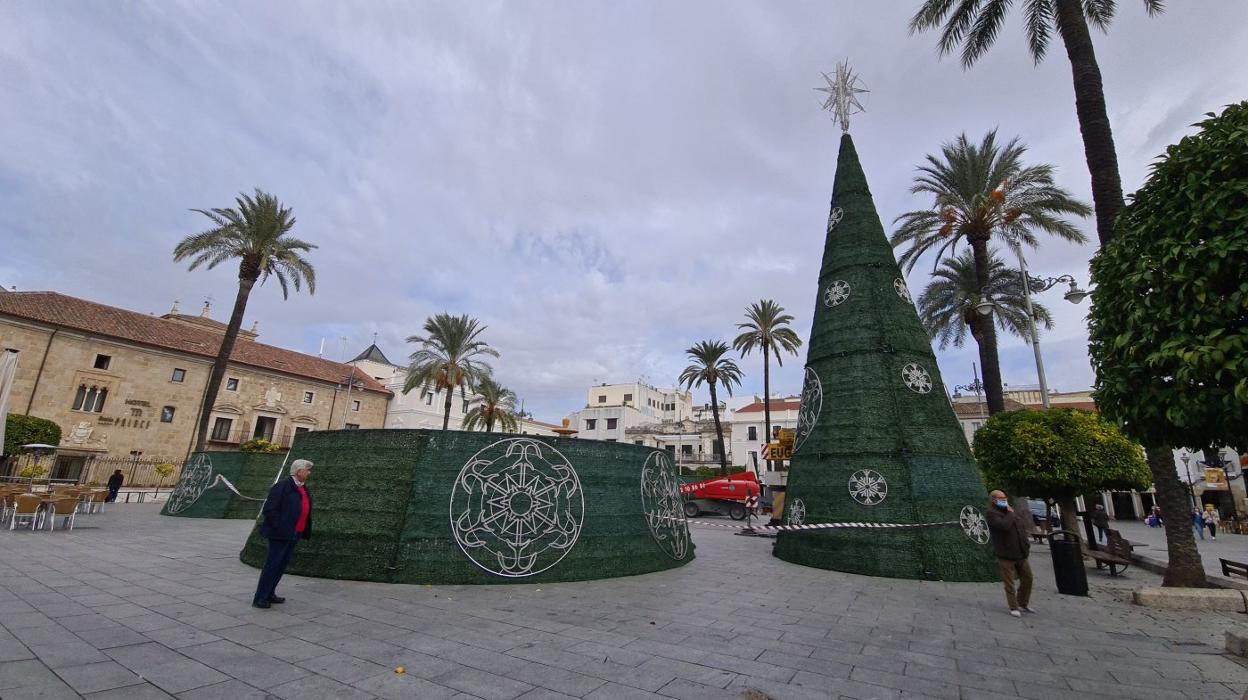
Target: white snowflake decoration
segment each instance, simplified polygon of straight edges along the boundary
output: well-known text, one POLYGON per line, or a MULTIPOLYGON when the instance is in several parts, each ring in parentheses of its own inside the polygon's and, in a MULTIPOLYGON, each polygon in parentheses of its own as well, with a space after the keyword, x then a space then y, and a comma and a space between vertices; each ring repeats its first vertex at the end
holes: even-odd
POLYGON ((805 370, 805 378, 795 433, 794 451, 798 450, 804 442, 817 421, 821 412, 823 394, 821 381, 816 373, 808 366, 805 370))
POLYGON ((898 296, 904 301, 909 304, 913 303, 912 297, 904 280, 900 278, 896 278, 893 283, 894 288, 898 296))
POLYGON ((582 528, 585 505, 579 478, 567 458, 553 447, 529 438, 513 438, 501 440, 481 450, 470 458, 461 470, 453 487, 449 507, 452 533, 461 550, 477 566, 490 573, 511 578, 527 577, 549 569, 563 559, 576 543, 582 528))
POLYGON ((903 381, 908 388, 913 391, 920 394, 926 394, 930 392, 932 388, 932 379, 928 372, 922 367, 915 363, 909 363, 903 367, 902 372, 903 381))
POLYGON ((841 221, 844 215, 843 209, 840 207, 833 207, 830 211, 827 227, 827 232, 831 233, 841 221))
POLYGON ((831 308, 839 305, 849 298, 851 290, 849 283, 843 280, 835 280, 825 289, 824 302, 827 307, 831 308))
POLYGON ((194 456, 184 468, 177 485, 168 499, 165 508, 167 514, 175 515, 185 510, 197 502, 204 492, 213 485, 214 470, 208 454, 201 453, 194 456))
POLYGON ((888 491, 887 483, 884 477, 878 472, 868 469, 863 469, 853 473, 849 480, 849 493, 856 502, 868 506, 874 506, 886 499, 888 491))
POLYGON ((641 493, 642 505, 650 531, 662 549, 677 561, 687 557, 690 538, 688 526, 683 510, 684 502, 679 490, 680 484, 671 460, 666 451, 653 451, 643 466, 641 477, 641 493))
POLYGON ((806 514, 804 502, 799 498, 792 501, 786 508, 786 513, 789 525, 802 525, 806 514))
POLYGON ((985 518, 981 512, 972 506, 968 505, 961 510, 959 520, 960 526, 967 537, 979 544, 986 544, 989 540, 988 526, 985 518))

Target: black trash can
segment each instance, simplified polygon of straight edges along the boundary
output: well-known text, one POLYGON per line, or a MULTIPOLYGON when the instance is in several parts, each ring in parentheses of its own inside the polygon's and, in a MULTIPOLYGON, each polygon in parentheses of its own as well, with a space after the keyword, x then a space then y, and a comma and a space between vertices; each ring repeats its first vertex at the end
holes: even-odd
POLYGON ((1057 589, 1059 593, 1070 595, 1088 596, 1088 588, 1085 569, 1082 558, 1081 543, 1075 532, 1061 530, 1049 534, 1049 541, 1057 589))

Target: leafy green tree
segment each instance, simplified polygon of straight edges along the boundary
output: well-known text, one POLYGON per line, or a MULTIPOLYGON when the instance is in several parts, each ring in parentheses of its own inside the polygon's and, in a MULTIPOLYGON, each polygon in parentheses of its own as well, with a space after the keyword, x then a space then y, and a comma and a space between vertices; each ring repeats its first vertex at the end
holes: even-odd
POLYGON ((723 432, 718 409, 717 384, 722 385, 731 396, 733 384, 740 385, 743 374, 736 362, 724 356, 730 349, 727 343, 720 341, 700 341, 686 351, 689 358, 693 362, 683 370, 677 381, 688 389, 704 384, 708 385, 719 450, 721 476, 729 474, 723 432))
POLYGON ((737 326, 744 331, 735 338, 733 346, 743 358, 756 348, 762 352, 764 368, 764 398, 765 440, 770 442, 772 434, 770 415, 769 359, 773 354, 779 366, 783 365, 782 352, 796 355, 802 342, 795 332, 788 327, 794 318, 774 301, 767 298, 751 305, 746 312, 747 321, 737 326))
POLYGON ((469 390, 476 391, 482 380, 491 376, 493 370, 483 357, 498 357, 499 353, 478 337, 487 327, 467 315, 455 316, 445 313, 440 313, 426 320, 424 326, 425 336, 410 335, 406 342, 419 344, 419 348, 411 354, 404 390, 405 394, 418 387, 426 387, 435 392, 445 391, 443 431, 448 429, 454 391, 458 388, 465 399, 469 390))
POLYGON ((493 432, 496 422, 502 432, 515 432, 518 427, 516 404, 516 394, 511 390, 504 387, 489 377, 483 377, 476 388, 477 396, 472 400, 471 407, 464 417, 463 428, 470 431, 479 428, 486 432, 493 432))
MULTIPOLYGON (((894 221, 900 225, 889 239, 894 247, 906 247, 898 262, 909 272, 923 255, 934 250, 937 261, 955 250, 960 241, 969 245, 973 255, 975 279, 982 297, 991 283, 990 239, 997 236, 1011 245, 1038 246, 1037 231, 1068 241, 1084 243, 1086 237, 1063 215, 1088 216, 1092 209, 1055 184, 1053 165, 1024 165, 1025 146, 1016 138, 1000 146, 993 129, 976 145, 963 134, 943 147, 939 157, 928 154, 910 191, 932 196, 931 207, 902 214, 894 221)), ((1004 410, 1004 397, 1000 373, 995 325, 987 322, 980 327, 982 336, 977 338, 989 415, 1004 410)))
POLYGON ((240 194, 236 199, 236 208, 193 209, 212 221, 212 228, 184 239, 174 248, 174 261, 190 260, 189 271, 204 265, 209 270, 224 262, 237 259, 239 266, 239 285, 232 313, 211 370, 200 410, 194 451, 203 451, 213 407, 240 329, 250 294, 257 281, 264 282, 271 276, 278 280, 284 299, 288 298, 290 285, 298 292, 304 284, 310 294, 315 292, 315 269, 302 255, 318 247, 288 235, 296 222, 292 210, 285 206, 274 196, 256 188, 253 195, 240 194))
MULTIPOLYGON (((1115 237, 1092 260, 1092 279, 1097 285, 1090 316, 1090 354, 1096 373, 1097 406, 1108 416, 1121 422, 1127 434, 1147 445, 1154 484, 1163 513, 1187 512, 1186 492, 1175 471, 1170 447, 1241 443, 1248 428, 1248 290, 1244 274, 1248 267, 1248 102, 1240 102, 1198 124, 1200 131, 1169 147, 1122 212, 1115 237)), ((1166 528, 1170 564, 1163 585, 1204 586, 1206 582, 1191 528, 1166 528)))
MULTIPOLYGON (((1122 206, 1123 196, 1112 132, 1106 108, 1102 80, 1088 25, 1106 31, 1116 12, 1116 0, 1022 0, 1019 4, 1024 14, 1024 24, 1029 52, 1037 64, 1045 57, 1054 29, 1062 39, 1072 70, 1077 116, 1084 144, 1085 156, 1091 176, 1093 200, 1096 208, 1098 237, 1103 246, 1113 237, 1115 221, 1122 206)), ((960 45, 963 68, 968 68, 981 58, 995 42, 1005 18, 1014 3, 1010 0, 925 0, 910 22, 911 32, 942 28, 938 45, 941 56, 950 53, 960 45)), ((1142 0, 1147 13, 1154 16, 1163 11, 1163 0, 1142 0)))
POLYGON ((38 417, 19 414, 10 413, 6 415, 5 436, 2 454, 8 456, 14 455, 24 452, 20 446, 28 444, 40 444, 59 445, 62 433, 60 426, 53 421, 38 417))
POLYGON ((1110 490, 1147 490, 1151 475, 1139 447, 1120 432, 1116 426, 1093 412, 1071 409, 1053 409, 1045 411, 1021 410, 994 414, 975 435, 974 451, 989 488, 1001 487, 1014 494, 1055 500, 1061 508, 1063 528, 1078 533, 1075 499, 1080 494, 1110 490))
MULTIPOLYGON (((1008 269, 993 250, 989 251, 989 282, 983 292, 993 299, 997 307, 991 318, 978 313, 975 308, 981 299, 972 252, 965 250, 956 257, 945 259, 933 273, 930 281, 918 301, 919 316, 932 338, 938 340, 941 350, 949 346, 962 347, 968 330, 978 345, 983 335, 983 326, 995 320, 999 328, 1019 337, 1028 337, 1030 333, 1023 286, 1019 271, 1008 269)), ((1050 330, 1053 326, 1052 317, 1048 309, 1034 300, 1031 305, 1038 325, 1050 330)))

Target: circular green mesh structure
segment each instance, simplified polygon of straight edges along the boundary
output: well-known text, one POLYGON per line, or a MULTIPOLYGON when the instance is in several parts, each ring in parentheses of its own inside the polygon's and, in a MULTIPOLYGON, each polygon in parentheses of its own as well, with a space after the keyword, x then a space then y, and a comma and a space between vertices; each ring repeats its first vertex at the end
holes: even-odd
POLYGON ((243 519, 255 518, 258 514, 263 498, 281 470, 285 456, 280 454, 229 452, 204 452, 195 454, 186 462, 178 481, 162 509, 161 514, 177 517, 243 519), (238 491, 237 495, 228 485, 233 485, 238 491))
POLYGON ((854 573, 901 578, 966 581, 998 580, 981 515, 988 495, 947 397, 934 355, 881 224, 849 134, 842 137, 810 341, 795 446, 786 493, 786 512, 805 523, 840 522, 912 524, 950 523, 920 528, 784 531, 779 534, 774 554, 793 563, 854 573))
MULTIPOLYGON (((638 446, 587 440, 492 433, 422 430, 349 430, 305 433, 297 438, 288 458, 313 460, 315 466, 309 486, 314 498, 313 537, 300 543, 287 571, 299 575, 387 582, 443 584, 529 583, 584 580, 639 574, 680 566, 693 559, 694 549, 683 514, 675 470, 666 452, 638 446)), ((243 562, 261 567, 267 546, 255 528, 240 555, 243 562)))

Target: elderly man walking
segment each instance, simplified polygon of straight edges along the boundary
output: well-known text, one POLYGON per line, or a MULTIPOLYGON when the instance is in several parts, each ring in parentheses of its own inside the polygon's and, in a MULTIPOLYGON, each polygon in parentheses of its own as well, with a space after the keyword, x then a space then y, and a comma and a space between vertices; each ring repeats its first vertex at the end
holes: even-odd
POLYGON ((290 478, 279 481, 270 490, 262 509, 260 534, 268 540, 268 552, 253 601, 253 606, 259 608, 270 608, 272 603, 285 603, 284 597, 276 595, 276 588, 286 569, 298 541, 309 538, 311 533, 312 499, 306 485, 314 464, 309 460, 299 459, 291 463, 290 478))
MULTIPOLYGON (((1021 611, 1036 613, 1029 605, 1033 581, 1033 576, 1028 560, 1030 546, 1027 533, 1027 522, 1010 507, 1006 494, 998 489, 989 494, 992 502, 986 516, 992 542, 1011 615, 1015 617, 1021 617, 1021 611), (1017 579, 1017 594, 1015 589, 1017 579)), ((1031 517, 1029 512, 1026 517, 1031 517)))

